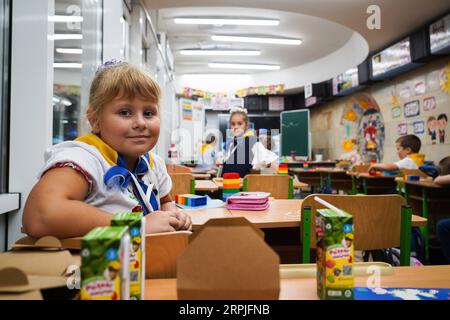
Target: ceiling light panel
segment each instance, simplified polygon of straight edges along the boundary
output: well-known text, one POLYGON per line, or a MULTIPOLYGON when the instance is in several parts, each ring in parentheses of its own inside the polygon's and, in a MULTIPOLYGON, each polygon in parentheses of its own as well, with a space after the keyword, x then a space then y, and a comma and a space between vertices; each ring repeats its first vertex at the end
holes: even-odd
POLYGON ((302 39, 282 38, 257 37, 241 36, 218 35, 214 35, 210 38, 214 41, 238 42, 253 43, 277 44, 286 45, 302 45, 302 39))
POLYGON ((191 17, 189 18, 174 18, 174 22, 177 24, 183 24, 206 25, 235 25, 258 26, 279 26, 279 20, 273 19, 259 19, 237 18, 206 18, 208 17, 196 18, 191 17))
POLYGON ((72 48, 57 48, 56 51, 57 53, 66 54, 73 54, 80 55, 84 52, 83 51, 82 49, 72 48))
POLYGON ((257 50, 210 50, 212 49, 204 50, 191 49, 187 49, 185 50, 180 50, 180 54, 182 55, 191 56, 257 56, 261 55, 261 51, 257 50))
POLYGON ((209 68, 230 69, 237 69, 258 70, 271 70, 275 71, 280 69, 280 66, 278 65, 255 64, 248 64, 228 63, 210 63, 208 64, 209 68))

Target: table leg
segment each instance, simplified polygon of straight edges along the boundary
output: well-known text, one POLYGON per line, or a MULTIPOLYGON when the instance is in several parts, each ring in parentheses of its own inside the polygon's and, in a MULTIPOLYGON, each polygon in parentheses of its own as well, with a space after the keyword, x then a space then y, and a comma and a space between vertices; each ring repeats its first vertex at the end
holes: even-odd
MULTIPOLYGON (((427 197, 427 190, 423 186, 422 191, 422 216, 428 220, 429 218, 429 209, 427 197)), ((424 227, 421 227, 421 231, 425 239, 425 252, 426 260, 428 263, 429 259, 429 234, 428 225, 424 227)))

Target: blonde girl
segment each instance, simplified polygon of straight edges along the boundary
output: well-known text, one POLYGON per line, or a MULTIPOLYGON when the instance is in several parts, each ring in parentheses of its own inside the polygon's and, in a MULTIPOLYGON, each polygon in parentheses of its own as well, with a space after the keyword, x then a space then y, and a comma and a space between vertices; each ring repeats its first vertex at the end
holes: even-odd
POLYGON ((159 102, 161 93, 158 85, 151 77, 141 70, 122 62, 111 61, 104 64, 98 71, 91 85, 87 117, 93 132, 73 141, 61 143, 48 149, 45 154, 45 164, 39 175, 39 180, 28 197, 24 210, 23 223, 24 231, 33 237, 53 236, 63 238, 82 236, 95 227, 110 225, 113 214, 121 212, 141 211, 147 214, 146 227, 147 233, 164 232, 191 229, 191 221, 189 216, 177 210, 169 194, 172 184, 163 160, 151 152, 158 140, 160 129, 160 117, 159 102))

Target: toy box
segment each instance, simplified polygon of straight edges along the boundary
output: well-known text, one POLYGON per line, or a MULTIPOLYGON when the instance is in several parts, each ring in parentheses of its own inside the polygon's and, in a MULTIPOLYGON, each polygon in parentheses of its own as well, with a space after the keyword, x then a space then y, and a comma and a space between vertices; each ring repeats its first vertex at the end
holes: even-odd
POLYGON ((130 239, 130 262, 129 266, 130 276, 130 298, 133 300, 143 300, 144 296, 145 274, 145 218, 141 212, 132 212, 128 213, 120 213, 115 215, 111 223, 112 226, 127 226, 129 231, 130 239))
POLYGON ((182 195, 176 195, 175 200, 177 204, 183 205, 191 207, 204 206, 207 204, 207 198, 206 196, 202 196, 189 194, 186 194, 182 195))
POLYGON ((331 300, 351 300, 355 297, 353 289, 354 285, 353 268, 354 251, 353 240, 354 236, 352 216, 346 212, 329 209, 318 209, 316 215, 317 262, 317 292, 320 299, 331 300))
POLYGON ((83 237, 81 244, 81 257, 82 261, 81 272, 81 300, 129 300, 129 255, 130 239, 127 227, 97 227, 83 237))

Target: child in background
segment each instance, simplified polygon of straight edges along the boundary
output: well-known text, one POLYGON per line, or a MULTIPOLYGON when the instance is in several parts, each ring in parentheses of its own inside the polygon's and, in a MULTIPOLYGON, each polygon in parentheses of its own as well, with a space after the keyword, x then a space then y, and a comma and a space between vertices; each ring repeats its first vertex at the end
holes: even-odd
POLYGON ((189 216, 177 210, 170 196, 172 183, 162 159, 150 152, 156 145, 160 131, 160 115, 159 102, 161 93, 158 84, 147 74, 141 70, 124 63, 113 60, 104 64, 98 71, 91 85, 87 117, 92 129, 92 133, 69 142, 64 142, 48 149, 45 155, 45 164, 39 175, 40 179, 29 195, 24 209, 23 224, 25 232, 32 237, 54 236, 59 238, 80 237, 96 227, 110 225, 114 213, 137 211, 147 213, 146 226, 146 233, 155 233, 191 229, 191 221, 189 216))
POLYGON ((424 165, 424 155, 419 153, 421 146, 421 141, 417 136, 413 135, 406 135, 401 137, 396 140, 396 148, 398 156, 400 159, 400 161, 393 163, 385 163, 373 164, 370 169, 374 168, 375 169, 390 171, 394 171, 404 169, 418 169, 419 167, 424 165))
POLYGON ((199 167, 204 168, 209 170, 214 168, 216 163, 216 151, 217 153, 216 147, 218 139, 217 139, 215 134, 213 133, 209 133, 205 139, 205 143, 201 145, 200 152, 199 167))
MULTIPOLYGON (((446 259, 449 264, 450 262, 450 218, 445 219, 441 220, 437 223, 437 230, 443 252, 446 259)), ((450 185, 450 156, 443 158, 439 163, 439 167, 440 175, 434 179, 435 183, 443 185, 450 185)))
POLYGON ((230 110, 230 127, 233 138, 227 144, 225 159, 220 175, 230 172, 234 172, 239 173, 241 178, 250 173, 253 168, 272 167, 277 171, 278 161, 278 156, 274 153, 266 149, 257 139, 253 130, 250 130, 250 126, 246 108, 245 109, 237 107, 230 110))

